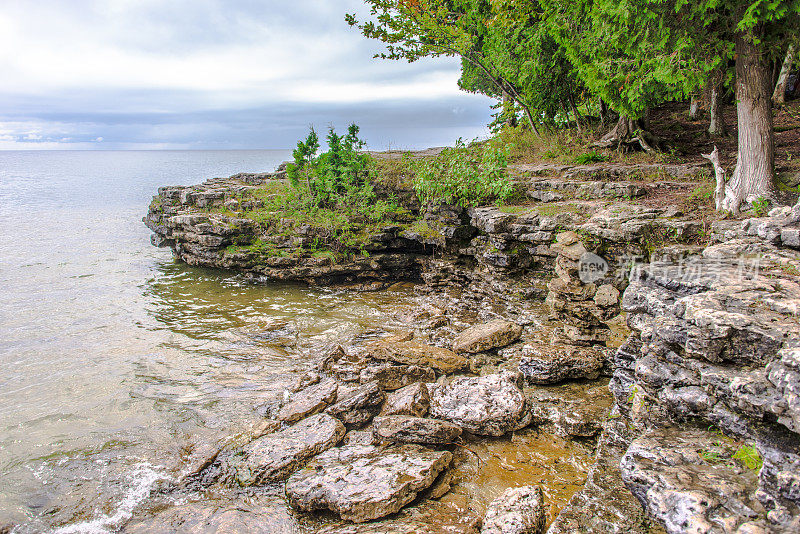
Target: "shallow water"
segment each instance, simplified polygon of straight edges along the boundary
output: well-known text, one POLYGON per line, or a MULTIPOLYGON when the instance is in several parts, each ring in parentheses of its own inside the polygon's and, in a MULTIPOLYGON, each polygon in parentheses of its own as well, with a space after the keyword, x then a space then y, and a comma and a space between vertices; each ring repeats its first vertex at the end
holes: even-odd
MULTIPOLYGON (((274 404, 296 372, 307 368, 316 351, 329 342, 392 326, 392 311, 413 298, 411 289, 402 285, 376 294, 314 289, 291 285, 252 285, 229 273, 188 267, 174 262, 168 250, 153 248, 141 219, 158 185, 197 183, 209 177, 272 169, 289 154, 281 151, 178 151, 174 152, 0 152, 0 466, 0 525, 18 525, 14 532, 112 532, 149 502, 152 490, 180 474, 186 451, 197 443, 211 443, 260 419, 258 406, 274 404)), ((476 514, 504 489, 532 478, 548 481, 551 500, 560 507, 582 483, 589 452, 530 434, 524 442, 488 441, 470 445, 483 459, 480 465, 467 457, 462 463, 463 482, 434 509, 476 514), (548 460, 558 457, 561 468, 548 460)), ((272 496, 268 501, 289 519, 293 516, 272 496)))

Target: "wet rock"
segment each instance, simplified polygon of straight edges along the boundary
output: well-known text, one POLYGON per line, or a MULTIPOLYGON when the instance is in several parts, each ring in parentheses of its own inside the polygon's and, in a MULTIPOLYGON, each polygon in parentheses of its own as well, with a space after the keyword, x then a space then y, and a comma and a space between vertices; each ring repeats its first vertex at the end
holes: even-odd
POLYGON ((321 357, 319 357, 316 368, 320 371, 328 373, 339 360, 345 357, 345 351, 340 345, 336 345, 325 350, 321 357))
POLYGON ((545 518, 543 497, 541 489, 537 486, 524 486, 515 488, 509 488, 499 497, 490 503, 484 519, 481 534, 539 534, 543 532, 545 524, 545 518))
POLYGON ((433 451, 417 445, 406 444, 387 448, 357 446, 332 449, 320 455, 304 469, 291 476, 286 483, 286 493, 291 505, 303 511, 326 509, 336 512, 344 519, 358 523, 385 516, 396 512, 414 500, 419 493, 433 484, 439 474, 449 466, 452 460, 451 452, 444 451, 433 451))
POLYGON ((265 504, 238 501, 234 503, 196 502, 170 507, 148 518, 132 520, 120 531, 125 534, 190 534, 215 532, 229 534, 284 534, 297 531, 297 522, 285 508, 273 503, 265 504))
POLYGON ((430 406, 430 398, 427 386, 423 382, 418 382, 407 386, 388 395, 385 403, 380 413, 381 416, 400 415, 404 415, 422 417, 426 415, 430 406))
POLYGON ((414 365, 401 365, 390 363, 380 363, 382 364, 366 366, 360 373, 360 382, 363 383, 377 381, 382 390, 389 391, 397 390, 415 382, 433 382, 436 378, 435 372, 431 369, 414 365))
POLYGON ((371 430, 352 430, 347 433, 341 443, 342 446, 369 446, 378 444, 374 434, 371 430))
POLYGON ((317 414, 281 431, 266 435, 251 442, 240 449, 227 455, 219 455, 216 461, 221 463, 219 471, 223 480, 234 480, 243 486, 248 486, 281 480, 300 467, 313 456, 336 445, 345 436, 345 428, 340 421, 326 414, 317 414))
POLYGON ((485 324, 474 326, 459 334, 453 342, 453 351, 458 352, 474 353, 483 352, 495 348, 501 348, 510 344, 520 338, 522 331, 522 327, 512 322, 501 320, 495 320, 485 324))
POLYGON ((663 524, 668 533, 700 532, 715 533, 754 532, 790 532, 766 523, 766 512, 754 495, 758 487, 758 473, 731 459, 737 449, 733 443, 712 432, 697 430, 660 429, 645 434, 634 440, 622 459, 620 466, 624 482, 652 515, 663 524))
POLYGON ((526 346, 525 356, 520 360, 519 369, 528 382, 536 384, 555 384, 565 380, 584 379, 594 379, 598 377, 603 365, 603 353, 596 348, 575 346, 557 343, 551 344, 538 343, 526 346))
POLYGON ((612 397, 604 380, 599 383, 569 383, 557 386, 526 388, 527 404, 532 416, 532 424, 551 424, 555 427, 556 433, 562 436, 589 437, 595 436, 601 431, 612 404, 612 397))
POLYGON ((430 346, 411 341, 393 343, 384 341, 378 341, 368 346, 365 351, 365 356, 377 360, 387 360, 406 365, 413 365, 430 368, 445 374, 456 372, 468 368, 469 362, 466 358, 444 348, 430 346))
POLYGON ((377 417, 373 422, 373 430, 377 439, 394 442, 426 444, 442 444, 451 443, 462 434, 462 428, 446 421, 409 416, 396 415, 396 416, 377 417))
POLYGON ((321 381, 322 377, 318 372, 314 371, 309 371, 304 373, 298 377, 295 383, 289 390, 292 393, 296 393, 301 391, 312 385, 317 384, 321 381))
POLYGON ((385 395, 376 381, 358 387, 354 391, 326 409, 326 413, 340 420, 349 428, 361 427, 379 413, 382 404, 385 399, 385 395))
POLYGON ((526 426, 529 422, 529 414, 525 409, 525 395, 518 386, 515 375, 505 371, 497 374, 480 377, 457 377, 448 384, 429 385, 430 399, 430 413, 432 417, 452 422, 473 434, 499 436, 526 426))
POLYGON ((296 422, 308 416, 322 411, 333 402, 336 400, 337 395, 338 385, 335 380, 328 379, 315 385, 310 386, 294 395, 288 403, 282 407, 278 415, 279 419, 289 424, 296 422))

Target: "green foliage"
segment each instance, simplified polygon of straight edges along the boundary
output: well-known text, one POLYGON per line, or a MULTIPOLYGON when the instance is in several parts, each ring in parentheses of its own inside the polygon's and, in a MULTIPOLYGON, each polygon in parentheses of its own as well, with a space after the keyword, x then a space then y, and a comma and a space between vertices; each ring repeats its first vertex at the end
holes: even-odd
POLYGON ((732 458, 740 462, 749 469, 759 471, 763 465, 763 460, 754 446, 748 445, 742 445, 734 454, 732 458))
POLYGON ((445 203, 468 207, 495 200, 507 201, 514 194, 514 184, 506 172, 509 150, 509 146, 496 146, 490 143, 466 145, 460 138, 454 147, 445 149, 437 158, 420 160, 414 163, 415 171, 414 187, 418 197, 424 203, 445 203))
POLYGON ((332 207, 342 201, 350 201, 355 200, 360 203, 370 202, 374 196, 369 179, 370 156, 361 152, 366 143, 358 138, 359 128, 354 124, 350 124, 346 135, 338 135, 332 126, 329 130, 327 138, 328 151, 318 155, 319 143, 316 132, 311 128, 306 141, 299 141, 293 154, 295 162, 286 169, 293 186, 300 187, 302 181, 316 205, 332 207))
POLYGON ((753 201, 751 205, 753 211, 757 217, 763 217, 767 215, 770 209, 770 202, 768 198, 763 197, 759 197, 753 201))
POLYGON ((608 159, 606 155, 596 151, 592 151, 576 156, 574 159, 574 163, 581 165, 606 161, 608 159))

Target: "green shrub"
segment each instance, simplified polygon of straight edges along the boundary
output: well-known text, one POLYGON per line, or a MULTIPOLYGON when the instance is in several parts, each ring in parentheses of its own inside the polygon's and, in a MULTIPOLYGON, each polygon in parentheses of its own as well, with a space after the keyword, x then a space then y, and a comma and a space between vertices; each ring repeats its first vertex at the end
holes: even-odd
POLYGON ((505 201, 514 194, 514 184, 507 174, 508 158, 510 147, 506 145, 496 146, 490 143, 467 146, 461 138, 454 147, 445 149, 435 158, 419 160, 413 163, 415 172, 414 187, 418 197, 424 203, 436 203, 440 202, 468 207, 494 200, 505 201))
POLYGON ((584 165, 592 163, 597 163, 606 161, 609 158, 605 155, 596 151, 592 151, 576 156, 573 160, 575 164, 580 165, 584 165))

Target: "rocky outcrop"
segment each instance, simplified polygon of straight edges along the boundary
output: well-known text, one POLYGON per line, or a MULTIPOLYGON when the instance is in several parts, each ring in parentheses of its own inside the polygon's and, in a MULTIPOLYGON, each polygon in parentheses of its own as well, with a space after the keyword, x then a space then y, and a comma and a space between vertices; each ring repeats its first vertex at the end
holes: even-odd
POLYGON ((344 519, 358 523, 392 514, 414 500, 419 493, 433 484, 439 474, 451 464, 452 454, 446 451, 435 451, 416 445, 405 444, 387 448, 354 446, 332 449, 320 455, 304 469, 291 476, 286 483, 286 492, 291 504, 300 510, 309 511, 327 509, 337 513, 344 519))
MULTIPOLYGON (((707 532, 759 531, 792 532, 800 512, 800 477, 796 476, 800 447, 798 430, 794 355, 799 344, 800 252, 780 248, 753 236, 707 247, 702 256, 681 262, 669 261, 647 265, 635 271, 622 299, 634 335, 616 354, 617 365, 611 387, 617 402, 638 428, 659 428, 635 440, 622 463, 626 481, 650 512, 660 519, 670 532, 684 532, 688 521, 707 526, 707 532), (758 471, 743 471, 736 464, 708 467, 698 460, 696 443, 709 443, 719 439, 696 430, 666 430, 675 424, 706 429, 712 424, 737 442, 738 450, 753 451, 763 464, 758 471), (698 479, 716 481, 705 493, 696 488, 698 479)), ((719 453, 730 459, 730 451, 719 453)))
POLYGON ((430 397, 430 413, 432 417, 449 421, 458 425, 468 432, 481 435, 500 436, 508 432, 527 426, 530 420, 526 409, 525 395, 518 385, 516 376, 507 372, 481 377, 459 377, 446 384, 429 385, 430 397))
POLYGON ((536 486, 525 486, 509 489, 491 503, 484 518, 481 534, 542 534, 545 524, 544 503, 541 489, 536 486))

